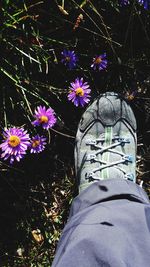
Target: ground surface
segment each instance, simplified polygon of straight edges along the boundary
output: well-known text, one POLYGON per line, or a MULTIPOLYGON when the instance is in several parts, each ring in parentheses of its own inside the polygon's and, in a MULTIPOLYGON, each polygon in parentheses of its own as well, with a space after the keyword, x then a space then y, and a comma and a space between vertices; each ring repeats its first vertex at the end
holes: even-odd
POLYGON ((130 5, 121 6, 119 1, 73 1, 27 1, 14 1, 4 0, 1 6, 2 14, 2 32, 0 36, 2 53, 1 70, 0 108, 1 126, 1 143, 3 138, 3 129, 11 127, 25 127, 31 135, 37 133, 46 135, 48 142, 46 148, 42 153, 33 155, 29 153, 21 162, 10 165, 8 161, 1 159, 0 184, 0 266, 47 267, 51 265, 57 243, 62 230, 67 220, 70 206, 73 198, 76 194, 74 166, 74 141, 79 120, 86 107, 76 107, 67 99, 70 83, 78 77, 83 77, 91 87, 91 102, 102 92, 113 91, 120 93, 131 105, 136 117, 138 126, 137 173, 137 183, 143 181, 143 186, 150 196, 149 166, 150 158, 150 53, 149 45, 150 41, 150 11, 139 5, 138 1, 133 1, 130 5), (36 129, 32 125, 34 109, 39 105, 54 108, 57 118, 57 124, 47 132, 40 128, 36 129), (75 68, 70 69, 61 62, 61 52, 65 49, 76 52, 79 59, 75 68), (101 71, 92 69, 91 65, 94 57, 106 52, 108 63, 107 69, 101 71))

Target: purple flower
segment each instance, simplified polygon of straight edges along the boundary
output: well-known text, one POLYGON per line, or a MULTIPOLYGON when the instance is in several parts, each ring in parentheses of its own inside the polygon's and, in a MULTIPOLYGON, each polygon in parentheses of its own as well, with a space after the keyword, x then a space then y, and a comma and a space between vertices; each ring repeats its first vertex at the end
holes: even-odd
POLYGON ((46 141, 46 138, 42 136, 37 135, 33 137, 32 136, 30 147, 30 152, 33 153, 38 153, 42 152, 45 148, 46 143, 47 145, 46 141))
POLYGON ((139 3, 143 5, 145 9, 148 9, 150 6, 150 0, 138 0, 139 3))
POLYGON ((130 4, 130 1, 128 0, 120 0, 120 2, 121 6, 130 4))
POLYGON ((61 53, 62 57, 63 57, 61 61, 64 65, 65 65, 70 69, 74 69, 72 68, 76 67, 76 63, 78 60, 78 59, 74 51, 72 51, 64 49, 63 53, 62 51, 61 53))
POLYGON ((10 159, 10 160, 11 165, 14 161, 15 160, 19 162, 24 156, 28 147, 30 144, 30 139, 29 135, 26 130, 22 129, 24 128, 18 128, 14 127, 12 128, 6 129, 3 134, 4 136, 4 140, 0 147, 2 150, 2 152, 1 157, 5 159, 4 160, 10 159))
POLYGON ((98 69, 99 70, 103 70, 107 68, 107 64, 108 62, 106 58, 106 53, 105 53, 103 54, 102 54, 98 56, 97 55, 94 59, 93 57, 93 64, 91 66, 94 70, 98 69))
POLYGON ((87 82, 83 82, 83 78, 79 79, 80 78, 76 78, 75 82, 72 82, 71 85, 70 90, 68 96, 68 100, 73 102, 75 106, 79 106, 79 105, 83 106, 89 102, 90 100, 90 95, 89 95, 91 91, 87 82))
POLYGON ((56 119, 54 110, 51 108, 46 109, 46 107, 45 106, 41 107, 43 106, 38 106, 36 111, 36 109, 35 108, 35 113, 34 117, 37 119, 31 123, 35 126, 43 125, 42 126, 43 128, 48 130, 49 128, 53 127, 56 122, 56 119))

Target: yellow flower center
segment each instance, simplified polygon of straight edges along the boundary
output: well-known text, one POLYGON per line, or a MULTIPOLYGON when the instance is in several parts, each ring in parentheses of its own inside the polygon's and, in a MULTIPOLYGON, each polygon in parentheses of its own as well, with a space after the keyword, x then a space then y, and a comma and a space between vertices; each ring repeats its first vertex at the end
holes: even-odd
POLYGON ((81 97, 84 96, 84 90, 80 87, 76 89, 76 95, 81 97))
POLYGON ((20 143, 20 138, 17 136, 13 135, 9 137, 9 139, 8 144, 12 147, 17 147, 20 143))
POLYGON ((39 118, 40 123, 47 123, 48 121, 48 117, 44 115, 39 118))
POLYGON ((32 145, 33 148, 36 148, 40 143, 40 141, 38 140, 33 140, 32 145))
POLYGON ((68 63, 70 61, 70 57, 68 56, 65 58, 68 63))
POLYGON ((100 57, 99 57, 95 59, 94 62, 96 64, 100 64, 102 62, 102 58, 100 57))

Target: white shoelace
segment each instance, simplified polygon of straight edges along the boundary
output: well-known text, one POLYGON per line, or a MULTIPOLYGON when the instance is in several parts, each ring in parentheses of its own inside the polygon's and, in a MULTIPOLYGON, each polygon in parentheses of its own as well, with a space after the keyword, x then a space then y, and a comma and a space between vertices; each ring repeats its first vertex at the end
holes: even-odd
POLYGON ((105 141, 105 140, 103 137, 98 139, 92 140, 91 139, 87 140, 86 145, 90 145, 97 149, 96 150, 96 151, 87 155, 86 161, 96 162, 100 163, 100 167, 92 170, 93 171, 86 174, 86 179, 93 180, 101 180, 102 178, 96 176, 95 173, 104 169, 109 168, 114 166, 124 174, 124 178, 133 181, 134 176, 132 173, 128 173, 128 175, 125 170, 117 165, 121 164, 125 164, 132 163, 133 161, 133 157, 130 155, 126 155, 126 154, 115 149, 118 146, 123 146, 128 143, 130 143, 130 142, 129 138, 121 138, 117 136, 113 137, 115 138, 112 138, 113 141, 117 141, 112 144, 107 146, 103 146, 98 143, 101 143, 105 141), (101 155, 105 152, 110 152, 121 156, 119 161, 109 162, 102 160, 98 159, 97 157, 100 153, 101 155))

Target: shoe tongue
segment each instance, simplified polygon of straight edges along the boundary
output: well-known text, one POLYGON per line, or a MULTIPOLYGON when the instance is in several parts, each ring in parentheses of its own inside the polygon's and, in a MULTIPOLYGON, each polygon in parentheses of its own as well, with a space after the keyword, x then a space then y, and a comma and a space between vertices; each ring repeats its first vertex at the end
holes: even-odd
POLYGON ((109 169, 108 167, 106 171, 105 168, 102 172, 102 175, 103 179, 118 178, 116 179, 120 178, 122 178, 120 179, 124 178, 124 176, 123 172, 118 169, 114 167, 109 167, 109 169))
POLYGON ((104 150, 105 151, 99 154, 100 160, 104 161, 106 164, 106 168, 102 169, 101 171, 103 179, 114 178, 124 178, 124 172, 122 166, 122 158, 124 154, 126 154, 124 149, 121 144, 119 140, 118 135, 113 133, 113 128, 115 127, 106 127, 105 130, 105 140, 103 144, 104 150), (121 169, 118 168, 121 167, 121 169))

